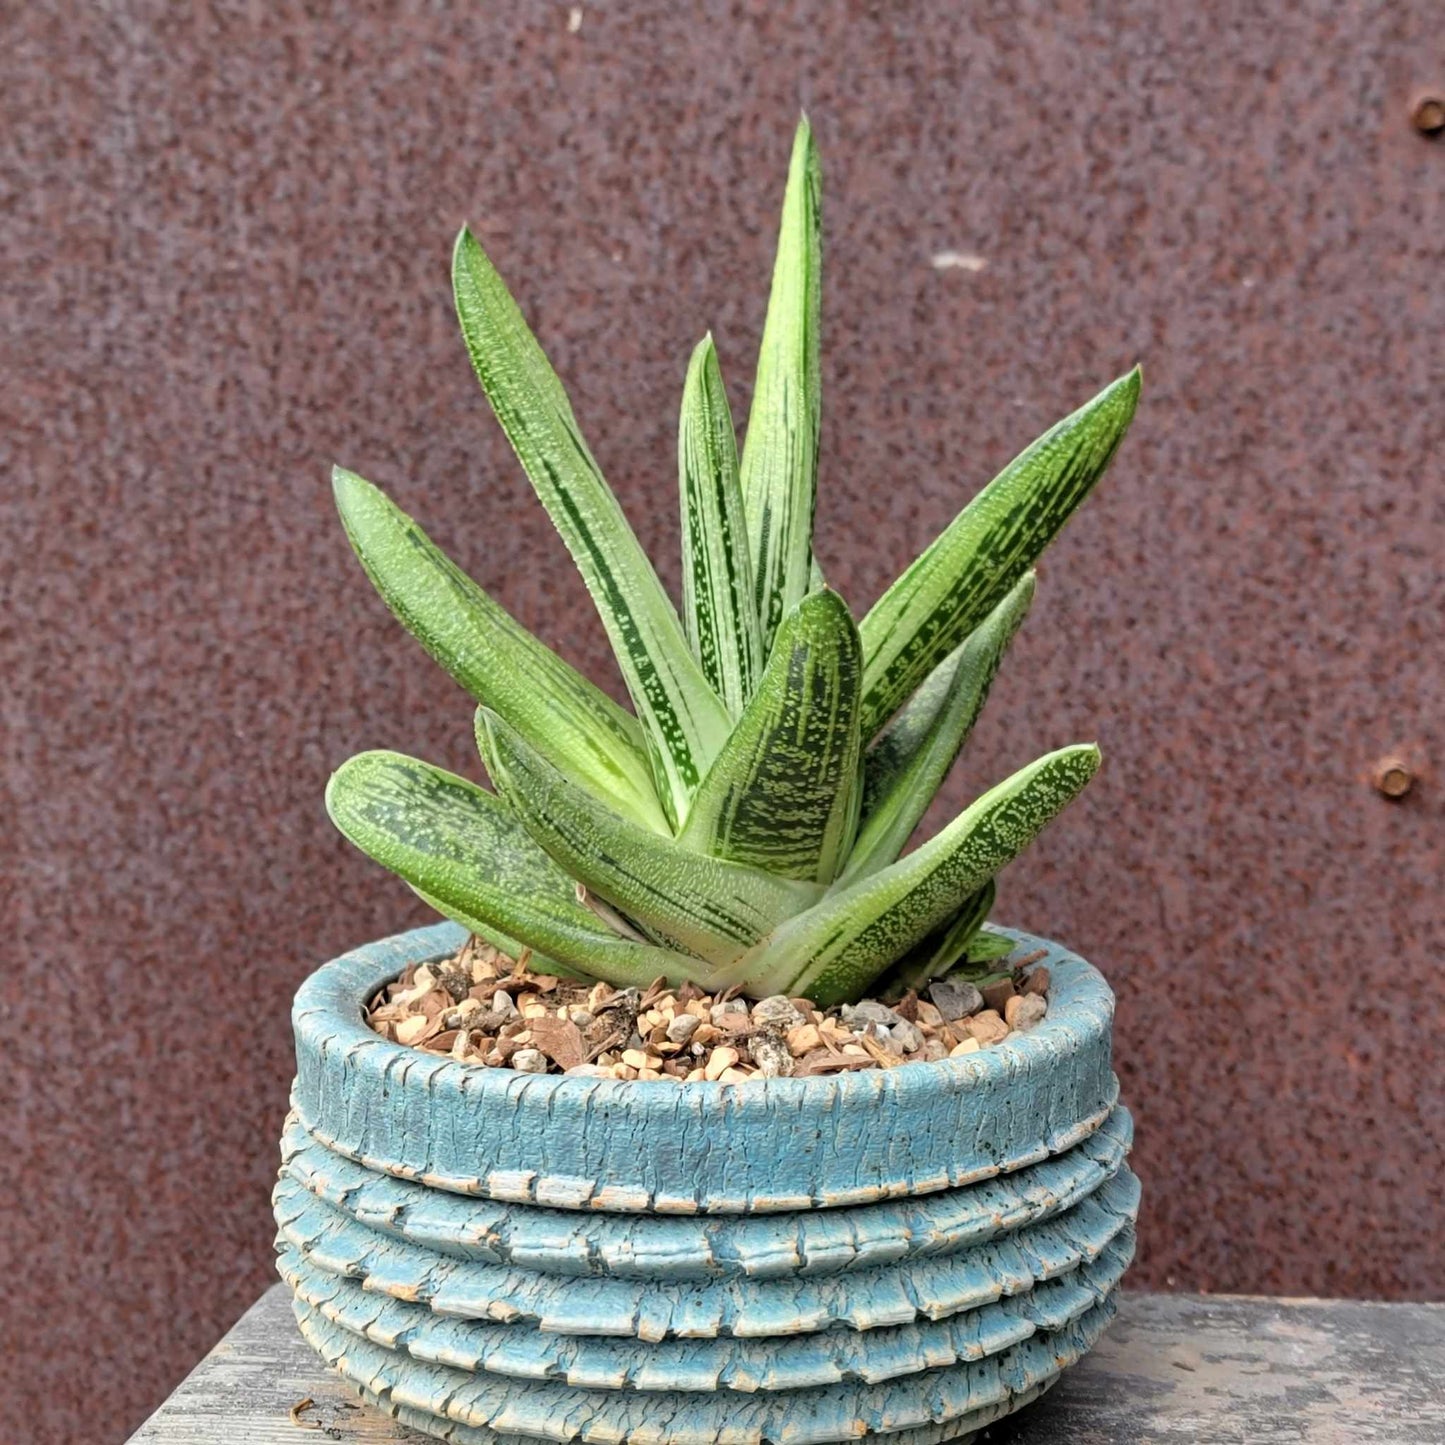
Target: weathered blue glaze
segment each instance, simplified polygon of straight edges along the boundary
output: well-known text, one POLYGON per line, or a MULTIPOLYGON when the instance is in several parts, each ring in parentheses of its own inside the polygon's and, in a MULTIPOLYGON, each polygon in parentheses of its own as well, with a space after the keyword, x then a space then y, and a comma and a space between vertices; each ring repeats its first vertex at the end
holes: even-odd
POLYGON ((965 1188, 868 1205, 785 1214, 679 1217, 565 1211, 464 1198, 374 1172, 330 1152, 310 1138, 293 1114, 281 1139, 284 1172, 321 1200, 377 1232, 456 1258, 562 1274, 647 1279, 706 1279, 735 1274, 755 1279, 820 1275, 953 1251, 984 1242, 1071 1208, 1116 1174, 1132 1145, 1133 1125, 1129 1112, 1120 1105, 1101 1128, 1066 1153, 1008 1175, 965 1188))
POLYGON ((380 1040, 362 1023, 362 1003, 407 964, 449 954, 464 936, 447 924, 374 944, 327 965, 300 990, 295 1011, 299 1071, 275 1197, 279 1261, 304 1335, 367 1398, 414 1427, 463 1445, 577 1441, 598 1445, 809 1445, 886 1433, 889 1445, 933 1445, 963 1440, 1038 1396, 1088 1348, 1113 1315, 1115 1290, 1133 1255, 1139 1184, 1125 1163, 1133 1132, 1110 1069, 1111 994, 1095 970, 1066 951, 1019 933, 1020 946, 1045 948, 1053 979, 1048 1020, 1032 1034, 963 1059, 841 1078, 682 1084, 519 1076, 438 1059, 380 1040))
POLYGON ((293 1012, 298 1061, 295 1107, 308 1132, 328 1148, 376 1170, 462 1194, 561 1208, 670 1213, 787 1211, 858 1204, 958 1187, 1028 1165, 1069 1148, 1099 1128, 1117 1099, 1111 1064, 1112 993, 1096 969, 1055 944, 1015 932, 1021 948, 1043 949, 1052 977, 1049 1017, 1034 1031, 978 1053, 929 1065, 816 1078, 753 1080, 744 1086, 537 1076, 468 1065, 385 1041, 363 1023, 363 1004, 409 963, 446 956, 466 935, 449 923, 388 939, 348 953, 315 973, 299 991, 293 1012))
POLYGON ((409 1422, 431 1432, 450 1423, 530 1440, 641 1445, 815 1445, 945 1425, 935 1440, 955 1440, 1015 1409, 1089 1349, 1112 1317, 1116 1306, 1111 1296, 1058 1334, 1040 1334, 1006 1351, 977 1362, 931 1370, 878 1385, 853 1382, 798 1391, 739 1393, 593 1391, 467 1372, 442 1365, 424 1364, 356 1337, 299 1301, 294 1306, 301 1331, 321 1355, 349 1380, 388 1407, 412 1411, 409 1422))
POLYGON ((1134 1256, 1133 1227, 1124 1226, 1094 1260, 1026 1292, 944 1318, 866 1332, 833 1329, 795 1336, 761 1338, 666 1339, 640 1351, 629 1339, 555 1334, 536 1329, 440 1316, 423 1304, 378 1297, 356 1282, 318 1268, 288 1244, 282 1247, 278 1269, 299 1300, 342 1328, 423 1361, 524 1379, 553 1380, 588 1389, 637 1389, 654 1391, 789 1390, 857 1379, 873 1383, 999 1353, 1040 1331, 1059 1332, 1109 1295, 1134 1256))
POLYGON ((748 1280, 736 1277, 704 1282, 596 1278, 580 1289, 574 1277, 457 1260, 367 1229, 283 1177, 274 1202, 282 1242, 330 1272, 362 1282, 369 1291, 428 1304, 435 1312, 455 1317, 526 1322, 553 1333, 627 1335, 640 1338, 791 1335, 841 1326, 869 1330, 949 1315, 1028 1290, 1037 1282, 1069 1272, 1102 1252, 1137 1212, 1138 1182, 1126 1169, 1068 1212, 983 1245, 939 1255, 819 1277, 748 1280))

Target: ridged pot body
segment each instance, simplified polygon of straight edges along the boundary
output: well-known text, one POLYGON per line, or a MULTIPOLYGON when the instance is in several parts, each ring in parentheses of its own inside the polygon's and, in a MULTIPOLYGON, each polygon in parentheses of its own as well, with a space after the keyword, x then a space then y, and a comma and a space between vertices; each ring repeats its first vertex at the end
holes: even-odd
POLYGON ((1125 1161, 1133 1133, 1111 1069, 1112 993, 1093 967, 1052 943, 1016 933, 1020 950, 1043 949, 1052 977, 1049 1016, 1032 1032, 959 1059, 830 1077, 688 1084, 527 1075, 459 1063, 382 1040, 363 1023, 364 1002, 409 964, 447 957, 466 936, 450 923, 380 941, 332 961, 303 984, 294 1007, 298 1071, 275 1198, 279 1259, 304 1335, 369 1399, 421 1430, 462 1443, 541 1440, 670 1445, 789 1445, 888 1434, 904 1445, 960 1440, 1040 1395, 1109 1323, 1119 1280, 1132 1257, 1139 1188, 1125 1161))

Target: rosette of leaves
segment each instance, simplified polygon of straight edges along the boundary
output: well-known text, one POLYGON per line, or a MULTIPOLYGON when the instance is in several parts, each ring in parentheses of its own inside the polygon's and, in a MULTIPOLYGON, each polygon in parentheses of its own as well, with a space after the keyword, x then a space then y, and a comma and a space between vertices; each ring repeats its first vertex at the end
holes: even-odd
POLYGON ((528 948, 538 965, 627 985, 658 977, 761 995, 809 996, 822 1006, 859 996, 886 973, 920 983, 976 950, 998 872, 1082 789, 1100 764, 1095 745, 1064 746, 1002 780, 911 853, 902 852, 972 729, 1002 656, 1035 594, 1032 564, 1106 469, 1136 409, 1138 369, 1120 378, 1009 462, 858 621, 821 575, 812 552, 820 415, 820 174, 806 119, 795 136, 749 422, 741 456, 711 336, 694 349, 683 389, 678 451, 684 567, 679 615, 600 472, 558 377, 472 232, 463 229, 452 257, 455 300, 466 345, 486 396, 598 607, 634 707, 624 709, 521 626, 376 487, 345 469, 333 474, 340 516, 363 567, 397 617, 478 704, 475 735, 493 790, 401 753, 371 751, 348 760, 330 780, 326 805, 340 831, 445 915, 514 954, 528 948))

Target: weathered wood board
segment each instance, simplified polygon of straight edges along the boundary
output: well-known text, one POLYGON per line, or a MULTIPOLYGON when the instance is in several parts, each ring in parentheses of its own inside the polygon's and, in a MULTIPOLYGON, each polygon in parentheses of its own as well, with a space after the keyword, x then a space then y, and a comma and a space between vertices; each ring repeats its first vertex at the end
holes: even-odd
MULTIPOLYGON (((1047 1398, 985 1434, 989 1445, 1445 1445, 1445 1305, 1208 1296, 1126 1294, 1120 1317, 1091 1356, 1071 1370, 1047 1398)), ((261 1298, 132 1439, 132 1445, 305 1445, 308 1440, 425 1445, 427 1439, 364 1406, 317 1359, 295 1329, 287 1295, 279 1284, 261 1298)))

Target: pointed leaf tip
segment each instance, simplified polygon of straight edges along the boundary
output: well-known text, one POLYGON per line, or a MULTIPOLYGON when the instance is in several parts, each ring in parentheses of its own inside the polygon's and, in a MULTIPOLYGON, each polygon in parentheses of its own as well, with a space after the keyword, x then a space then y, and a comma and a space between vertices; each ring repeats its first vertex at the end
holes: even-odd
POLYGON ((662 802, 671 817, 680 816, 730 728, 730 716, 691 651, 680 619, 584 439, 563 386, 517 304, 482 248, 464 227, 454 254, 453 292, 463 336, 479 382, 537 494, 570 551, 602 618, 640 719, 662 802))
POLYGON ((654 788, 637 721, 524 628, 465 573, 381 489, 355 474, 338 467, 333 474, 333 489, 342 524, 362 567, 392 612, 432 656, 471 696, 496 708, 570 776, 648 826, 670 832, 654 788))
POLYGON ((685 378, 678 429, 678 466, 683 562, 684 631, 703 673, 734 718, 743 711, 763 661, 753 590, 753 577, 739 477, 737 448, 731 413, 711 331, 694 347, 685 378))
POLYGON ((860 625, 867 655, 864 712, 864 734, 875 733, 957 644, 973 629, 1021 574, 1036 561, 1107 469, 1135 414, 1141 376, 1137 368, 1115 380, 1019 454, 987 485, 889 588, 860 625))
POLYGON ((868 751, 864 762, 863 819, 844 876, 854 882, 896 859, 942 785, 981 712, 1004 653, 1029 611, 1036 585, 1036 574, 1030 569, 961 645, 938 665, 868 751))
POLYGON ((766 650, 788 610, 809 592, 821 408, 820 328, 821 324, 821 172, 806 117, 796 132, 789 162, 771 287, 741 465, 742 490, 754 571, 754 589, 763 645, 766 650))

